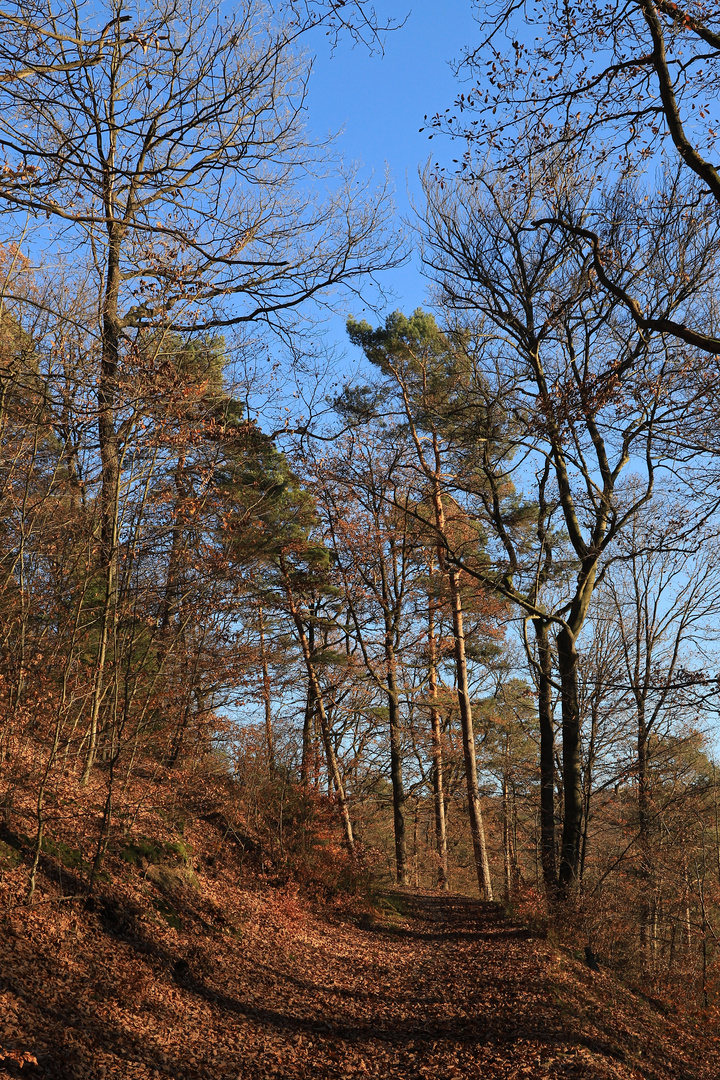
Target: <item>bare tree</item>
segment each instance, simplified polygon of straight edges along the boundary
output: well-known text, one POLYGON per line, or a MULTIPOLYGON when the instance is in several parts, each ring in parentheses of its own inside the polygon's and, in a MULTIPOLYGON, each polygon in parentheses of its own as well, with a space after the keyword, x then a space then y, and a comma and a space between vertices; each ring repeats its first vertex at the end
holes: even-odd
POLYGON ((720 179, 717 157, 718 75, 720 68, 720 12, 716 5, 666 0, 632 0, 628 3, 558 2, 518 5, 511 0, 499 0, 489 6, 477 5, 481 42, 468 50, 461 68, 467 84, 454 109, 438 115, 431 122, 469 141, 462 169, 473 172, 473 148, 495 144, 512 160, 527 160, 527 131, 562 160, 579 157, 595 180, 594 202, 581 214, 559 201, 551 210, 552 219, 589 253, 600 283, 623 305, 641 331, 661 331, 713 355, 720 354, 720 338, 711 277, 705 282, 703 311, 681 313, 647 295, 655 276, 648 264, 649 255, 665 262, 669 282, 682 283, 685 263, 694 263, 696 281, 702 246, 717 252, 720 179), (627 194, 633 187, 646 197, 635 201, 632 213, 637 232, 645 237, 631 262, 618 258, 613 241, 613 216, 605 196, 605 188, 627 194), (697 234, 683 236, 677 222, 702 222, 707 235, 699 246, 697 234))
POLYGON ((389 731, 396 870, 397 882, 408 884, 406 821, 406 794, 403 774, 404 708, 405 692, 402 656, 408 645, 408 629, 412 614, 409 602, 415 579, 422 570, 418 554, 418 538, 414 519, 408 508, 411 498, 401 466, 405 446, 401 442, 393 447, 384 446, 377 433, 365 432, 362 442, 348 441, 320 467, 317 490, 328 524, 328 531, 338 563, 353 628, 369 677, 381 693, 386 705, 389 731))
MULTIPOLYGON (((94 373, 100 469, 100 522, 104 596, 87 761, 92 764, 107 661, 116 627, 118 604, 119 496, 121 461, 138 416, 138 406, 163 365, 162 333, 187 332, 261 319, 279 324, 287 313, 327 288, 353 280, 389 260, 380 236, 386 201, 353 194, 360 189, 342 174, 328 196, 310 176, 323 174, 324 149, 307 142, 302 119, 308 68, 297 51, 298 40, 322 24, 339 30, 339 20, 359 34, 375 25, 362 4, 353 4, 350 17, 338 16, 336 4, 309 4, 274 12, 256 0, 247 0, 227 18, 221 6, 157 1, 130 13, 120 1, 96 8, 42 1, 14 4, 4 12, 0 63, 11 76, 0 84, 0 142, 8 163, 0 188, 9 236, 28 217, 35 222, 33 241, 74 264, 88 267, 98 295, 88 330, 94 341, 94 373), (155 331, 156 350, 140 347, 149 330, 155 331)), ((29 300, 6 291, 5 302, 29 300)))
MULTIPOLYGON (((681 735, 681 721, 717 706, 717 688, 712 665, 715 658, 714 617, 720 597, 720 581, 715 553, 718 541, 709 528, 694 535, 690 544, 677 539, 683 510, 667 502, 636 520, 619 545, 618 559, 610 569, 601 591, 607 605, 604 613, 617 627, 620 647, 615 680, 624 690, 625 708, 635 730, 635 753, 631 769, 637 791, 637 840, 641 878, 652 894, 654 888, 652 838, 662 799, 653 790, 652 775, 660 763, 669 737, 681 735)), ((645 896, 641 916, 641 937, 649 949, 654 917, 651 900, 645 896)))
POLYGON ((555 626, 559 681, 561 686, 564 819, 559 881, 565 888, 578 877, 583 815, 577 643, 597 581, 614 542, 652 495, 659 455, 657 436, 675 415, 669 389, 681 383, 684 356, 659 339, 639 335, 623 307, 601 289, 566 233, 550 224, 537 229, 548 186, 576 204, 583 200, 583 186, 566 173, 554 173, 541 165, 535 176, 518 174, 514 185, 489 167, 478 180, 452 185, 426 177, 425 260, 446 309, 475 340, 477 360, 484 382, 501 389, 509 416, 517 461, 505 475, 521 486, 537 482, 538 501, 551 504, 570 544, 564 588, 552 610, 528 596, 528 579, 536 577, 548 554, 543 535, 531 551, 516 544, 495 493, 488 501, 488 516, 497 538, 495 587, 535 621, 555 626), (632 458, 643 464, 642 480, 629 486, 622 479, 632 458))

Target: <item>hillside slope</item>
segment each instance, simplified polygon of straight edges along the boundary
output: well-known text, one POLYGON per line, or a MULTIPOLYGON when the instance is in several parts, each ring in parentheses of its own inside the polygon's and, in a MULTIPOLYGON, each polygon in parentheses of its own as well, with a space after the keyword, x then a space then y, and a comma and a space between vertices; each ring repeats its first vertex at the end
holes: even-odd
POLYGON ((16 909, 5 918, 0 956, 0 1043, 18 1056, 28 1052, 38 1060, 21 1069, 6 1057, 0 1076, 197 1080, 325 1077, 553 1077, 715 1079, 720 1075, 720 1055, 715 1041, 656 1011, 604 973, 594 974, 504 920, 495 907, 457 896, 392 894, 386 915, 359 925, 325 918, 307 910, 291 891, 266 888, 241 889, 223 875, 173 895, 180 929, 169 924, 155 906, 128 896, 123 904, 109 894, 96 900, 95 911, 79 910, 74 903, 40 905, 31 911, 16 909))
MULTIPOLYGON (((258 833, 253 840, 247 817, 233 816, 230 786, 175 773, 118 793, 118 829, 112 834, 94 894, 85 899, 92 835, 96 836, 104 799, 101 777, 84 789, 67 779, 64 799, 53 807, 53 839, 45 843, 32 907, 24 903, 30 860, 31 803, 17 796, 12 828, 0 825, 0 1076, 68 1080, 247 1080, 356 1077, 413 1078, 613 1077, 629 1080, 716 1080, 720 1075, 720 1045, 714 1033, 667 1015, 622 986, 609 972, 595 974, 561 950, 505 919, 499 908, 464 897, 406 890, 387 894, 375 907, 306 900, 288 873, 283 884, 258 833)), ((316 896, 323 868, 339 858, 331 829, 302 857, 315 860, 316 896)))

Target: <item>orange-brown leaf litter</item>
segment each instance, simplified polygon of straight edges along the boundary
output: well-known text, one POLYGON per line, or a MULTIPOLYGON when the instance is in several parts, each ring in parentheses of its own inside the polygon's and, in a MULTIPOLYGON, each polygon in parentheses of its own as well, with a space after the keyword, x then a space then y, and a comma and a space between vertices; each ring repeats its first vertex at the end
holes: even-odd
POLYGON ((498 906, 451 894, 398 890, 371 904, 313 899, 294 884, 272 884, 217 815, 197 815, 185 830, 180 856, 168 843, 159 862, 139 842, 125 854, 109 851, 102 879, 90 900, 75 894, 71 869, 58 874, 59 860, 44 856, 32 906, 21 902, 28 861, 1 873, 0 891, 0 1077, 111 1080, 276 1080, 377 1077, 392 1080, 535 1077, 640 1080, 719 1080, 720 1046, 709 1023, 684 1019, 632 992, 607 970, 594 973, 564 950, 506 919, 498 906))

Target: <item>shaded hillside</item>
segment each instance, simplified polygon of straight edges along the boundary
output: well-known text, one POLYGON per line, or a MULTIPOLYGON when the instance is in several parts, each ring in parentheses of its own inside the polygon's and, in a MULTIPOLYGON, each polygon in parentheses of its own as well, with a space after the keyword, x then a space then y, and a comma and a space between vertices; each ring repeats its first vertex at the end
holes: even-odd
MULTIPOLYGON (((45 856, 32 909, 17 903, 3 914, 0 947, 0 1042, 5 1056, 0 1077, 205 1080, 319 1077, 455 1078, 568 1077, 714 1080, 720 1073, 720 1048, 714 1035, 694 1028, 631 993, 606 972, 594 973, 562 951, 506 920, 496 906, 459 896, 407 891, 389 893, 363 912, 338 901, 311 902, 292 884, 274 885, 262 875, 263 859, 253 840, 241 838, 207 801, 206 811, 183 823, 183 840, 135 835, 108 857, 103 878, 91 900, 71 896, 72 869, 60 880, 58 854, 45 856), (16 1059, 34 1056, 21 1070, 16 1059)), ((3 887, 6 903, 27 867, 11 868, 13 841, 5 833, 3 887)), ((141 819, 146 832, 164 820, 147 812, 141 819)))

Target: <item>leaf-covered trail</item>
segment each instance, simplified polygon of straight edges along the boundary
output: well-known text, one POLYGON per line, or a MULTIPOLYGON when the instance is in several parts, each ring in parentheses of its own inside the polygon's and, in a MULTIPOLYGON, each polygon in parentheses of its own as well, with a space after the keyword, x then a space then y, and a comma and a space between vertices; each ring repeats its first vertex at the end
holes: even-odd
POLYGON ((0 945, 0 1044, 36 1054, 38 1064, 19 1071, 9 1060, 0 1065, 0 1076, 137 1080, 245 1080, 358 1077, 419 1078, 604 1077, 715 1080, 720 1073, 716 1044, 708 1038, 695 1039, 687 1027, 657 1012, 604 973, 596 975, 506 921, 495 907, 462 897, 404 891, 393 896, 399 911, 361 926, 314 917, 290 894, 247 894, 232 925, 217 907, 214 923, 204 910, 192 932, 154 929, 128 911, 102 910, 80 926, 70 913, 54 918, 52 934, 44 927, 40 908, 22 929, 16 924, 0 945))
POLYGON ((259 1001, 271 992, 285 1007, 271 1011, 257 1006, 250 1014, 271 1031, 278 1065, 262 1060, 268 1076, 370 1076, 398 1078, 622 1077, 717 1078, 717 1062, 701 1064, 703 1055, 687 1036, 668 1030, 667 1020, 648 1008, 638 1024, 638 998, 621 989, 610 975, 596 976, 577 963, 570 974, 545 945, 506 921, 495 907, 460 897, 407 893, 397 894, 405 919, 389 918, 367 930, 327 928, 294 959, 307 976, 290 980, 268 964, 271 985, 255 992, 259 1001))

